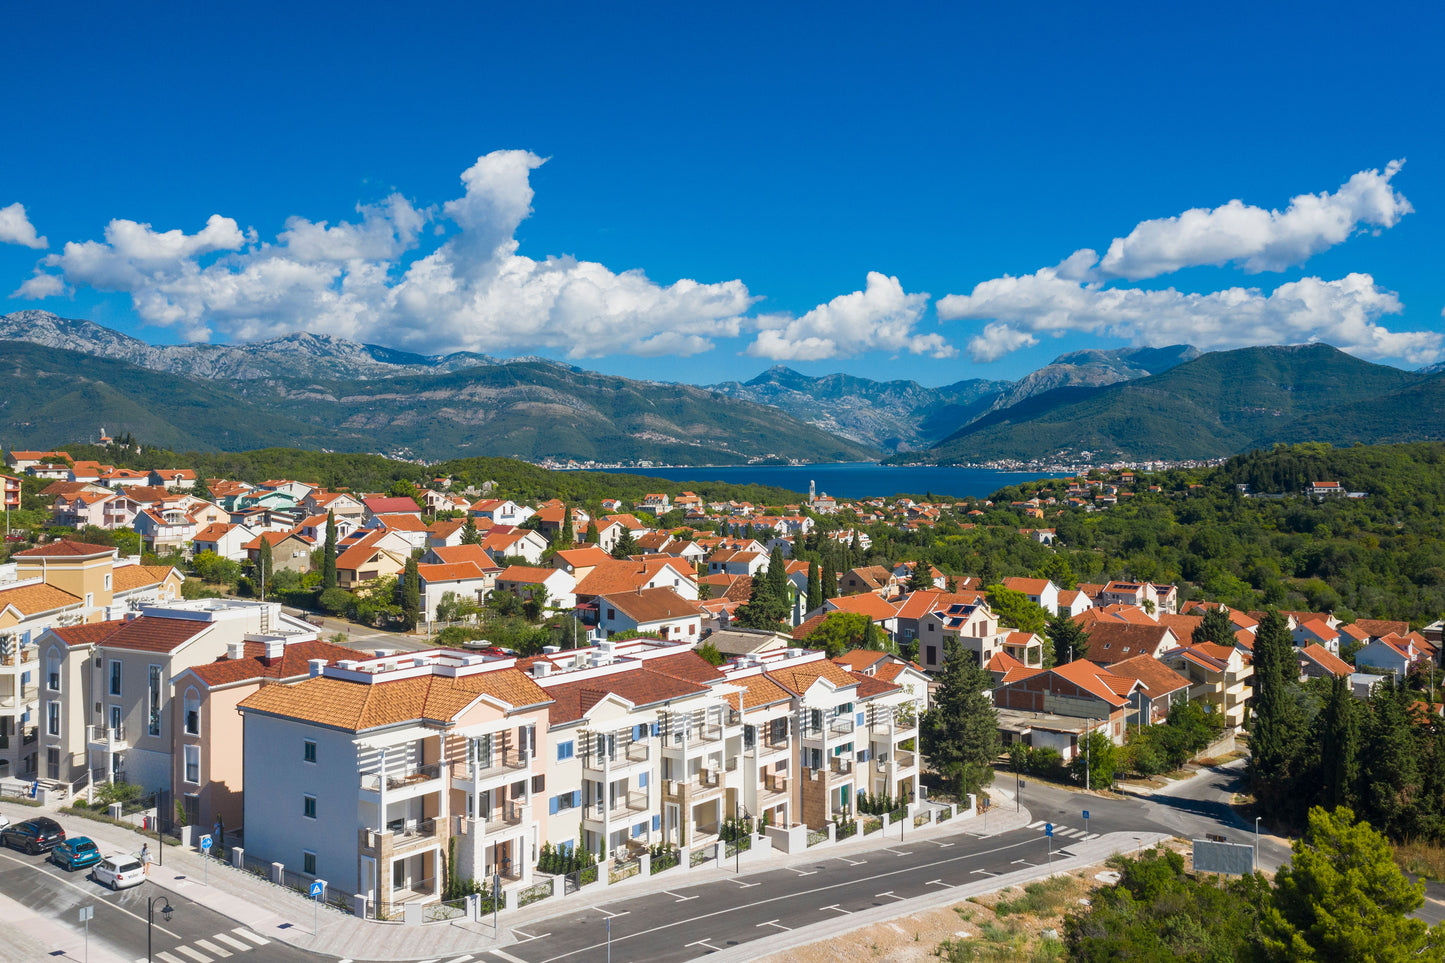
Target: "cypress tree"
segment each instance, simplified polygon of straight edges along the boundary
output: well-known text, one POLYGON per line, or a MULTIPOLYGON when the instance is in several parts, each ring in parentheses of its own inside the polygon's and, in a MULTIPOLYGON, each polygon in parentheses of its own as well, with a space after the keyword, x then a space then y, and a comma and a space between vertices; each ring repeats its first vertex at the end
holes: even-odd
POLYGON ((931 707, 920 722, 921 749, 937 771, 955 784, 959 793, 972 793, 992 781, 992 763, 1001 750, 997 711, 990 697, 993 676, 980 667, 954 636, 946 642, 946 655, 939 686, 931 707))
POLYGON ((401 596, 400 603, 404 617, 409 629, 414 628, 418 623, 420 612, 420 594, 418 565, 415 557, 410 557, 407 562, 401 581, 401 596))
POLYGON ((266 532, 261 534, 258 551, 257 572, 260 583, 259 588, 262 600, 265 601, 265 584, 271 580, 273 569, 273 556, 271 543, 265 536, 266 532))
POLYGON ((807 611, 813 612, 822 606, 825 600, 823 596, 822 581, 819 567, 816 562, 810 562, 809 567, 807 603, 807 611))
POLYGON ((563 508, 563 517, 561 530, 562 534, 562 545, 569 549, 575 542, 575 531, 571 511, 564 503, 563 508))
POLYGON ((337 587, 337 530, 333 511, 328 511, 323 562, 322 586, 323 590, 337 587))
POLYGON ((483 540, 476 526, 474 518, 469 514, 462 529, 461 540, 462 544, 473 545, 478 544, 483 540))
POLYGON ((822 567, 820 579, 822 596, 824 601, 836 597, 838 582, 836 569, 833 562, 829 559, 822 567))
POLYGON ((1347 677, 1337 676, 1332 679, 1330 697, 1320 715, 1321 795, 1323 804, 1331 808, 1342 806, 1355 807, 1360 767, 1359 760, 1360 738, 1359 712, 1347 677))
POLYGON ((782 554, 780 546, 775 546, 769 557, 769 564, 766 575, 769 585, 769 591, 773 598, 786 605, 789 595, 788 589, 790 582, 786 568, 786 562, 782 554))
POLYGON ((1196 644, 1208 642, 1232 646, 1234 637, 1234 630, 1227 614, 1222 607, 1217 605, 1207 609, 1200 624, 1191 632, 1191 643, 1196 644))
POLYGON ((1251 777, 1255 795, 1267 806, 1281 806, 1291 798, 1290 789, 1302 742, 1302 719, 1293 691, 1298 679, 1298 665, 1286 619, 1276 612, 1270 612, 1260 624, 1254 648, 1253 707, 1250 731, 1251 777))

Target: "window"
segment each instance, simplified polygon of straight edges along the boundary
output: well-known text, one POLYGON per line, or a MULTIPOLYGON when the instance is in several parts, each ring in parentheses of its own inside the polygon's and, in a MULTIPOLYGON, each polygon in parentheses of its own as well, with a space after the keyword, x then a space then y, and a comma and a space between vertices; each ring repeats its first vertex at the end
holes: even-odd
POLYGON ((303 874, 314 876, 317 874, 317 868, 316 853, 308 851, 303 851, 303 874))
POLYGON ((303 796, 303 816, 310 819, 315 819, 317 815, 317 801, 315 796, 307 794, 303 796))
POLYGON ((161 666, 153 665, 148 668, 148 708, 147 731, 150 736, 159 736, 161 731, 161 666))
POLYGON ((648 784, 648 773, 644 771, 638 774, 638 782, 639 788, 645 788, 648 784))
POLYGON ((108 573, 104 575, 104 588, 107 592, 112 590, 112 575, 108 573))
POLYGON ((52 655, 47 658, 47 670, 46 674, 47 684, 47 688, 51 691, 56 692, 60 692, 61 662, 57 656, 52 655))
POLYGON ((56 701, 49 701, 47 704, 47 734, 53 736, 60 736, 60 703, 56 701))
POLYGON ((316 763, 317 759, 317 743, 313 740, 304 740, 303 745, 303 761, 309 763, 316 763))
POLYGON ((199 736, 199 699, 196 690, 188 688, 184 700, 184 726, 186 735, 199 736))
POLYGON ((651 827, 653 832, 659 831, 660 827, 660 815, 652 815, 652 823, 651 827))
POLYGON ((559 762, 574 758, 575 754, 575 740, 562 741, 557 743, 557 761, 559 762))
POLYGON ((121 684, 122 672, 122 663, 118 660, 110 660, 110 671, 109 694, 113 696, 122 696, 121 684))
POLYGON ((190 784, 199 785, 200 750, 199 746, 186 744, 183 748, 184 754, 184 781, 190 784))

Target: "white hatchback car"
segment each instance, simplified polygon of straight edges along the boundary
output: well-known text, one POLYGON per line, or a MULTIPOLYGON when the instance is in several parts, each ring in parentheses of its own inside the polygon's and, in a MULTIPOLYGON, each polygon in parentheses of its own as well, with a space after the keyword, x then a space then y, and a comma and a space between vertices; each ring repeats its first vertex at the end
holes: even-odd
POLYGON ((97 883, 108 886, 113 890, 139 885, 145 880, 144 868, 139 858, 131 853, 104 857, 93 869, 92 876, 97 883))

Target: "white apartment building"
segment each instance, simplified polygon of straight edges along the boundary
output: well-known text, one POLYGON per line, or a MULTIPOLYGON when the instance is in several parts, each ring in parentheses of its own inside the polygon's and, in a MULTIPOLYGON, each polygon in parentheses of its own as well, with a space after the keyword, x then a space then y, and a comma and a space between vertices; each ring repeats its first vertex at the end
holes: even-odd
POLYGON ((1043 641, 1036 635, 1003 628, 985 602, 956 603, 941 611, 931 612, 919 618, 919 664, 930 672, 942 668, 947 655, 947 643, 950 638, 957 638, 965 652, 973 653, 980 666, 987 666, 995 655, 1003 651, 1028 667, 1041 666, 1043 641))

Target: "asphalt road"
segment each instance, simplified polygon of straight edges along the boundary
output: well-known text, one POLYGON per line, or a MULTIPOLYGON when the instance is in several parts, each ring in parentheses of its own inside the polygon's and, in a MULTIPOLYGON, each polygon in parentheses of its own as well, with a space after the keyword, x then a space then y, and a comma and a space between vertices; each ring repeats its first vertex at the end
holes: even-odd
MULTIPOLYGON (((114 893, 87 878, 88 869, 70 873, 47 862, 43 856, 30 856, 14 850, 0 850, 0 893, 15 901, 80 933, 84 928, 78 918, 81 906, 94 907, 89 927, 90 946, 108 951, 126 960, 144 961, 147 956, 147 900, 156 896, 167 896, 174 911, 166 921, 158 902, 151 934, 155 960, 165 963, 203 963, 228 959, 233 963, 264 963, 316 960, 315 956, 301 953, 277 941, 268 940, 238 926, 236 922, 180 897, 170 896, 150 882, 114 893)), ((153 875, 164 871, 159 867, 152 867, 153 875)))

